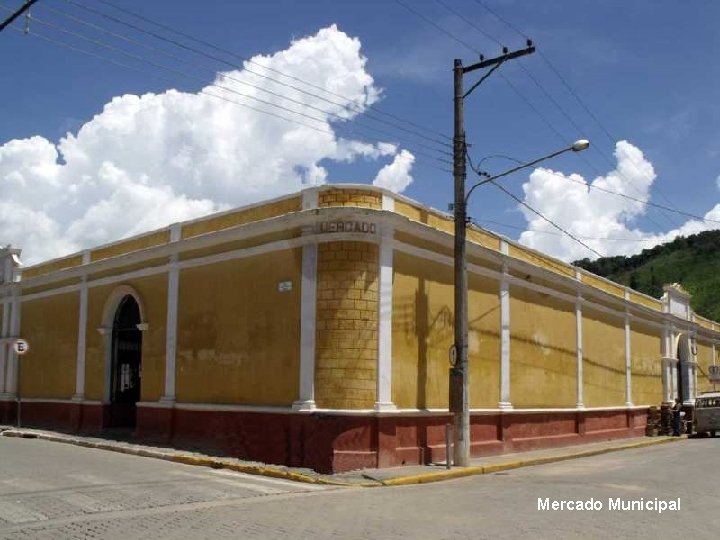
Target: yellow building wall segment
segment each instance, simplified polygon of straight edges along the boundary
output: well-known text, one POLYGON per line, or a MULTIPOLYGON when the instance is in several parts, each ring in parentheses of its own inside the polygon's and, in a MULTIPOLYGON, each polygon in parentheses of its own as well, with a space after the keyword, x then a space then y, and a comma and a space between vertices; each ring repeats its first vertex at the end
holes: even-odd
POLYGON ((185 224, 182 228, 181 235, 183 239, 192 237, 252 222, 271 218, 298 211, 301 209, 301 197, 297 196, 284 199, 277 201, 229 212, 191 223, 185 224))
POLYGON ((316 336, 315 399, 319 408, 354 409, 372 408, 376 400, 378 306, 378 246, 368 242, 344 242, 321 243, 318 248, 317 293, 317 332, 316 336))
POLYGON ((82 264, 82 255, 74 255, 60 259, 51 261, 33 266, 23 269, 22 274, 23 279, 27 279, 74 267, 82 264))
MULTIPOLYGON (((392 400, 398 408, 448 408, 448 351, 454 340, 453 311, 453 275, 451 267, 395 251, 394 256, 393 304, 392 379, 392 400)), ((471 408, 496 408, 499 398, 499 286, 497 281, 472 275, 469 278, 469 335, 470 403, 471 408)))
POLYGON ((513 285, 510 289, 510 321, 511 335, 510 352, 511 360, 510 375, 511 379, 510 400, 515 408, 574 407, 577 400, 576 318, 574 305, 534 291, 513 285))
POLYGON ((20 395, 24 398, 70 399, 75 394, 75 380, 76 370, 79 293, 72 293, 51 296, 22 303, 22 336, 29 342, 30 350, 20 358, 20 395))
POLYGON ((623 406, 626 401, 625 333, 624 326, 624 318, 612 316, 583 306, 583 390, 584 406, 590 407, 623 406))
POLYGON ((183 402, 290 406, 298 397, 300 334, 300 300, 302 249, 295 249, 270 253, 244 259, 237 259, 181 271, 178 311, 176 400, 183 402), (283 284, 290 282, 290 290, 283 284))
POLYGON ((100 247, 91 251, 90 258, 92 262, 122 255, 160 245, 167 243, 170 238, 170 231, 166 229, 147 234, 109 245, 105 247, 100 247))
POLYGON ((711 343, 702 341, 698 338, 697 343, 697 394, 714 391, 718 386, 710 383, 708 379, 709 370, 709 366, 713 365, 713 348, 711 343))
POLYGON ((663 400, 661 330, 656 328, 644 325, 634 319, 631 322, 631 367, 632 401, 634 405, 659 406, 663 400))
MULTIPOLYGON (((158 401, 164 392, 165 355, 167 304, 167 274, 125 281, 120 283, 90 288, 88 292, 88 311, 86 335, 86 400, 100 400, 104 398, 106 369, 105 362, 105 337, 97 330, 104 325, 103 312, 106 304, 113 291, 121 285, 128 285, 136 291, 140 299, 148 329, 142 334, 142 356, 141 401, 149 402, 158 401)), ((112 313, 108 328, 112 327, 112 313)))

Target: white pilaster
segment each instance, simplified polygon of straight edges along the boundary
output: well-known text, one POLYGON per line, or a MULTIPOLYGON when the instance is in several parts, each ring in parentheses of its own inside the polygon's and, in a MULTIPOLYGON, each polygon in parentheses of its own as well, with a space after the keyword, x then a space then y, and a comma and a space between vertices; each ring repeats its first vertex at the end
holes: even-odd
MULTIPOLYGON (((508 269, 507 262, 503 262, 499 293, 500 314, 500 401, 498 404, 499 409, 509 410, 513 408, 511 400, 510 363, 511 358, 510 353, 511 340, 510 327, 510 291, 508 277, 508 269)), ((507 255, 508 251, 508 243, 501 239, 500 248, 501 253, 507 255)))
MULTIPOLYGON (((293 410, 314 410, 316 406, 314 398, 317 305, 317 258, 318 248, 317 243, 311 243, 303 246, 302 255, 301 282, 301 310, 300 323, 301 327, 300 350, 299 397, 293 404, 293 410)), ((318 207, 318 190, 310 188, 303 191, 302 209, 307 211, 318 207)), ((312 226, 302 230, 305 236, 313 233, 312 226)))
POLYGON ((630 314, 626 309, 625 318, 625 358, 626 380, 626 406, 632 406, 632 367, 631 344, 631 337, 630 314))
MULTIPOLYGON (((16 395, 19 386, 18 375, 18 356, 8 342, 6 361, 7 365, 5 387, 5 393, 12 396, 16 395)), ((9 334, 10 339, 19 337, 21 324, 20 301, 19 291, 17 287, 13 287, 11 294, 9 334)))
POLYGON ((86 336, 87 320, 88 298, 88 288, 84 277, 80 292, 78 322, 78 334, 76 364, 76 383, 75 394, 72 398, 77 401, 83 401, 85 393, 85 375, 86 353, 86 336))
MULTIPOLYGON (((583 335, 582 312, 582 303, 583 299, 579 287, 576 296, 575 308, 576 322, 576 408, 584 408, 584 404, 583 387, 584 383, 583 374, 583 335)), ((576 280, 581 281, 582 277, 580 271, 576 269, 576 280)))
MULTIPOLYGON (((377 380, 377 400, 375 404, 375 410, 392 410, 396 408, 392 401, 392 323, 393 271, 393 230, 381 230, 381 239, 379 249, 379 288, 378 351, 377 380)), ((383 209, 387 209, 386 204, 390 206, 393 201, 386 203, 386 195, 383 195, 383 209)))
POLYGON ((6 369, 6 364, 8 349, 5 339, 8 337, 8 332, 10 312, 10 302, 4 302, 2 306, 3 310, 2 326, 0 330, 0 395, 5 393, 6 369))
MULTIPOLYGON (((176 363, 177 341, 178 300, 179 292, 179 278, 178 255, 174 254, 170 256, 168 268, 168 285, 166 327, 166 339, 165 378, 165 386, 164 393, 160 401, 167 403, 174 403, 176 391, 176 363)), ((170 242, 178 242, 181 238, 181 226, 177 224, 170 227, 170 242)))

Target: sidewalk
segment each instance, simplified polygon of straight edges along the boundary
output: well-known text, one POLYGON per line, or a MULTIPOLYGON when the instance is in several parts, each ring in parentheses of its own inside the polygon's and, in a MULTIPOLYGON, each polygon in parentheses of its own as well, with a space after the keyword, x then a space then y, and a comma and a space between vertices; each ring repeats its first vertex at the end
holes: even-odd
POLYGON ((0 435, 8 437, 33 438, 91 448, 100 449, 144 457, 148 457, 192 465, 223 469, 308 483, 356 487, 373 487, 406 485, 427 483, 480 474, 488 474, 517 468, 598 455, 610 452, 644 447, 681 440, 673 437, 644 437, 616 440, 551 449, 471 459, 470 467, 455 467, 448 469, 443 465, 423 465, 378 469, 367 469, 332 475, 319 474, 309 469, 278 466, 226 457, 219 457, 167 447, 139 444, 125 440, 74 435, 35 429, 19 429, 8 426, 0 426, 0 435))

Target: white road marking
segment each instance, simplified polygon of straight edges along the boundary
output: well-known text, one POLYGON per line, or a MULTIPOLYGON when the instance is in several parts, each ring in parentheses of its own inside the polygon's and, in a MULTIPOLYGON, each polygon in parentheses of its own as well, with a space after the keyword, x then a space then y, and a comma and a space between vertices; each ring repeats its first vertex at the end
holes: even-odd
POLYGON ((243 482, 237 482, 239 481, 223 478, 211 478, 210 480, 215 483, 221 483, 230 486, 266 494, 277 494, 284 493, 288 490, 283 490, 258 484, 243 482))
POLYGON ((110 480, 106 478, 91 474, 83 473, 76 473, 74 474, 66 474, 65 477, 73 479, 85 483, 93 485, 103 485, 115 483, 110 480))
POLYGON ((256 475, 250 475, 229 470, 216 469, 210 471, 212 474, 238 478, 242 478, 259 482, 286 486, 304 490, 324 490, 328 488, 325 486, 317 485, 306 483, 296 482, 256 475))
MULTIPOLYGON (((26 491, 37 491, 42 490, 51 489, 55 486, 49 484, 25 478, 8 478, 0 481, 0 484, 7 487, 26 491)), ((0 487, 0 495, 4 495, 0 487)))
POLYGON ((0 519, 1 519, 12 524, 17 524, 38 521, 43 521, 49 519, 45 515, 10 501, 0 501, 0 519))
POLYGON ((122 506, 103 502, 93 497, 79 493, 69 492, 71 493, 64 493, 59 496, 63 501, 88 512, 98 512, 122 510, 122 506))

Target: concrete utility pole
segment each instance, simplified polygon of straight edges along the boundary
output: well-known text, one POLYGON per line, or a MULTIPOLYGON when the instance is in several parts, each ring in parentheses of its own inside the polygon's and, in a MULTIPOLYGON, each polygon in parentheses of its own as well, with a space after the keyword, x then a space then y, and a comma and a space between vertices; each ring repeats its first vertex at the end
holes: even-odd
POLYGON ((482 58, 479 62, 464 68, 460 59, 454 59, 454 142, 453 146, 454 204, 454 311, 455 315, 454 336, 454 363, 449 372, 449 408, 454 414, 454 464, 460 466, 468 466, 470 458, 470 424, 469 403, 468 346, 468 290, 466 264, 466 233, 467 219, 465 185, 466 173, 466 145, 464 127, 464 100, 476 88, 496 69, 506 61, 533 53, 535 49, 529 40, 525 49, 509 52, 505 48, 502 55, 496 58, 486 60, 482 58), (487 73, 465 93, 463 89, 463 77, 466 73, 489 67, 493 68, 487 73))

